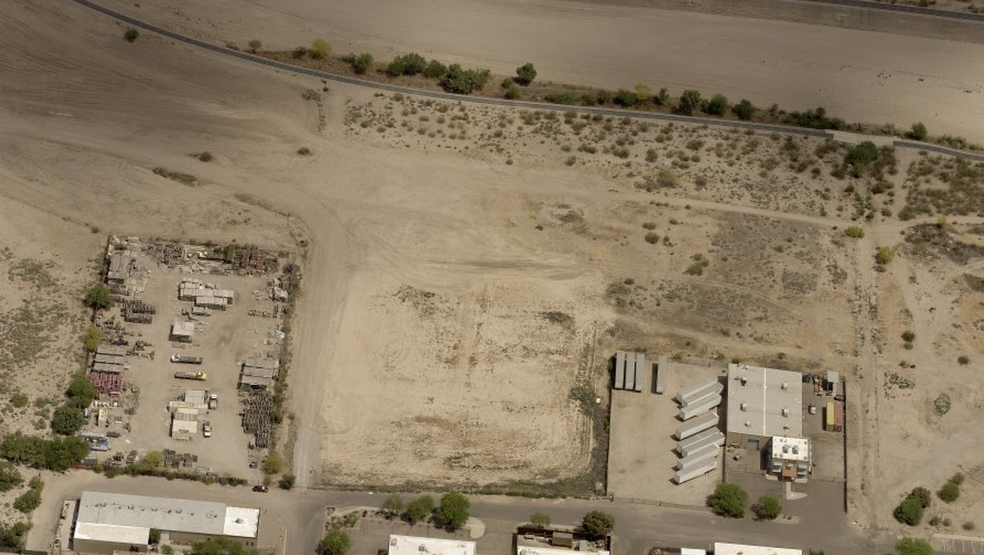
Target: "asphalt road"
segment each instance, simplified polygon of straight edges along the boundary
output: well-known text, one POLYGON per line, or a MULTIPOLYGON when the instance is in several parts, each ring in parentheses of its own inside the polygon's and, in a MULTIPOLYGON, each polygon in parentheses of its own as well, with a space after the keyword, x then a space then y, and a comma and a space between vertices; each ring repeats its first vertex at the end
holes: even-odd
MULTIPOLYGON (((638 119, 679 122, 719 127, 807 136, 826 137, 831 136, 827 131, 781 125, 628 110, 552 104, 458 95, 449 93, 422 90, 360 79, 292 65, 212 44, 176 33, 130 17, 104 7, 88 0, 70 0, 81 5, 124 22, 134 27, 146 30, 185 44, 242 60, 290 72, 307 75, 328 81, 366 87, 385 91, 458 102, 540 110, 569 111, 616 117, 630 117, 638 119)), ((931 144, 900 140, 895 142, 895 146, 916 148, 977 161, 984 161, 984 154, 976 154, 931 144)), ((805 1, 834 3, 886 9, 912 7, 851 0, 803 0, 805 1)))
POLYGON ((984 14, 979 14, 963 11, 949 11, 917 6, 866 1, 862 0, 796 0, 803 2, 839 5, 861 8, 917 14, 948 19, 957 19, 984 22, 984 14))

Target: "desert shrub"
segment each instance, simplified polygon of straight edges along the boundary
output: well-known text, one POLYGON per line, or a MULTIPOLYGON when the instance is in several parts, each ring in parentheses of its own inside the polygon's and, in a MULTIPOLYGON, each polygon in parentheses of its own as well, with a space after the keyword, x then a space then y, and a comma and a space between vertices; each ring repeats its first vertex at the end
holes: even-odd
POLYGON ((859 226, 850 226, 845 229, 845 235, 852 238, 858 238, 856 239, 864 238, 865 234, 864 229, 859 226))
POLYGON ((679 186, 679 177, 671 170, 667 168, 662 168, 657 177, 657 183, 660 187, 669 188, 675 188, 679 186))
POLYGON ((896 544, 896 550, 899 555, 933 555, 934 551, 931 545, 925 539, 905 537, 898 540, 896 544))
POLYGON ((915 338, 915 333, 910 330, 907 330, 901 334, 901 338, 906 342, 913 342, 915 338))
POLYGON ((551 521, 550 516, 546 514, 541 512, 534 512, 530 517, 530 522, 534 525, 541 528, 545 528, 550 526, 551 521))
POLYGON ((547 94, 544 98, 548 102, 556 104, 573 105, 578 103, 579 98, 576 92, 572 91, 559 91, 547 94))
POLYGON ((213 156, 210 152, 206 151, 201 153, 200 153, 196 156, 199 161, 204 162, 211 162, 214 158, 213 156))
POLYGON ((505 90, 503 94, 504 98, 511 100, 515 100, 520 98, 521 93, 519 88, 514 84, 510 84, 505 90))
POLYGON ((781 512, 782 508, 781 504, 777 498, 770 496, 763 496, 759 498, 757 505, 754 507, 754 511, 757 517, 762 520, 772 520, 778 517, 781 512))
POLYGON ((915 499, 919 503, 922 508, 926 508, 930 506, 932 499, 931 491, 923 487, 916 487, 908 494, 907 498, 915 499))
POLYGON ((279 480, 278 484, 281 489, 287 490, 291 490, 294 486, 296 482, 296 477, 292 474, 285 474, 279 480))
POLYGON ((331 46, 329 42, 323 39, 316 39, 312 41, 309 52, 312 58, 317 59, 323 59, 331 52, 331 46))
POLYGON ((296 151, 298 155, 306 156, 311 154, 311 150, 307 147, 301 147, 296 151))
POLYGON ((159 544, 161 539, 162 534, 161 530, 155 528, 151 528, 149 532, 149 543, 153 545, 159 544))
POLYGON ((2 462, 4 463, 0 463, 0 492, 6 492, 20 485, 24 481, 19 471, 14 465, 7 461, 2 462))
POLYGON ((292 57, 295 59, 301 59, 308 53, 308 49, 303 46, 296 46, 292 51, 292 57))
POLYGON ((729 107, 728 100, 723 94, 716 94, 708 101, 704 107, 704 110, 707 114, 721 116, 725 115, 729 107))
POLYGON ((742 99, 739 103, 733 106, 732 110, 739 119, 747 121, 751 119, 757 109, 748 99, 742 99))
POLYGON ((263 465, 263 469, 266 474, 276 474, 281 472, 283 468, 284 462, 283 458, 277 452, 271 452, 267 457, 263 465))
POLYGON ((412 76, 424 72, 427 66, 427 62, 425 58, 419 54, 414 52, 401 55, 397 58, 402 62, 403 68, 403 74, 412 76))
POLYGON ((190 552, 185 552, 191 555, 260 555, 259 551, 255 549, 246 547, 237 541, 226 537, 219 537, 215 538, 210 538, 201 542, 196 542, 192 544, 190 552))
POLYGON ((846 155, 846 163, 852 167, 854 175, 859 177, 865 175, 870 167, 879 159, 879 149, 870 141, 865 141, 849 149, 846 155))
POLYGON ((958 486, 963 484, 965 477, 963 473, 957 472, 949 480, 949 482, 957 484, 958 486))
POLYGON ((517 76, 515 80, 518 84, 526 86, 533 82, 537 75, 537 72, 532 63, 528 62, 517 68, 516 71, 517 76))
POLYGON ((334 529, 328 531, 321 541, 321 553, 324 555, 344 555, 350 547, 351 541, 347 533, 341 530, 334 529))
POLYGON ((680 97, 677 109, 678 112, 688 115, 692 114, 693 112, 702 108, 704 102, 699 91, 691 89, 683 91, 680 97))
POLYGON ((28 396, 24 393, 18 391, 13 394, 10 399, 10 403, 13 407, 18 409, 23 408, 27 406, 29 402, 28 396))
POLYGON ((11 548, 18 548, 22 547, 27 533, 32 527, 31 522, 18 522, 10 526, 0 526, 0 547, 11 548))
POLYGON ((894 509, 893 514, 894 518, 901 523, 911 526, 917 526, 920 522, 923 516, 923 508, 918 499, 911 497, 907 497, 894 509))
POLYGON ((441 78, 447 73, 448 67, 442 63, 436 60, 431 60, 423 70, 423 75, 428 78, 436 79, 441 78))
POLYGON ((890 247, 884 246, 877 247, 876 258, 875 256, 876 262, 880 265, 886 265, 890 263, 894 257, 894 251, 890 247))
POLYGON ((972 521, 967 521, 962 524, 962 528, 965 530, 970 531, 975 529, 976 527, 975 523, 971 522, 972 521))
POLYGON ((52 430, 59 434, 68 436, 73 435, 84 427, 86 421, 81 409, 68 403, 66 403, 55 410, 52 417, 51 424, 52 430))
POLYGON ((248 41, 248 51, 252 53, 256 53, 262 46, 262 42, 256 39, 248 41))
POLYGON ((609 535, 614 529, 615 525, 615 521, 613 516, 607 513, 600 511, 590 511, 583 516, 582 523, 582 528, 589 534, 596 537, 601 537, 609 535))
POLYGON ((667 89, 663 86, 653 98, 655 105, 664 106, 670 103, 670 96, 667 89))
POLYGON ((401 514, 405 508, 405 504, 402 498, 399 494, 390 494, 384 501, 381 506, 388 516, 392 517, 401 514))
POLYGON ((927 139, 928 135, 928 131, 925 125, 921 122, 917 122, 912 125, 907 135, 908 137, 916 140, 923 141, 927 139))
POLYGON ((405 65, 401 56, 397 56, 387 65, 386 69, 386 73, 392 77, 401 76, 405 73, 405 65))
POLYGON ((452 491, 442 496, 438 509, 437 514, 439 520, 444 527, 453 530, 458 529, 465 524, 469 516, 470 503, 467 498, 460 493, 452 491))
POLYGON ((646 85, 642 84, 637 84, 635 87, 635 92, 637 103, 642 104, 650 101, 653 97, 653 95, 650 87, 646 85))
POLYGON ((960 489, 959 485, 953 482, 947 482, 937 493, 938 497, 946 503, 951 503, 957 500, 960 494, 960 489))
POLYGON ((740 485, 728 482, 724 482, 717 485, 714 493, 709 500, 709 506, 719 515, 731 518, 743 518, 745 513, 745 508, 748 496, 746 491, 740 485))
POLYGON ((614 95, 612 101, 617 105, 625 107, 634 107, 639 101, 635 92, 624 89, 618 89, 614 95))
POLYGON ((966 355, 960 355, 957 360, 958 360, 958 364, 962 365, 963 366, 968 365, 970 361, 970 358, 966 355))
POLYGON ((841 130, 846 128, 847 126, 843 120, 836 118, 831 118, 827 116, 825 108, 819 107, 803 112, 794 111, 785 115, 784 122, 795 126, 819 129, 826 129, 841 130))
POLYGON ((658 234, 654 232, 650 232, 645 235, 645 239, 647 243, 653 244, 657 244, 660 238, 658 234))
POLYGON ((32 488, 16 498, 13 504, 14 508, 23 513, 29 513, 36 509, 41 503, 42 499, 40 489, 36 489, 32 488))
POLYGON ((404 519, 410 523, 413 524, 427 517, 434 510, 434 502, 433 498, 427 495, 423 495, 416 498, 406 505, 403 515, 404 519))
POLYGON ((139 30, 132 28, 127 28, 124 33, 124 39, 128 42, 133 43, 139 36, 139 30))
POLYGON ((357 55, 356 55, 349 58, 351 66, 356 74, 365 74, 368 70, 372 68, 374 59, 372 55, 368 53, 362 53, 357 55))
POLYGON ((109 309, 113 304, 109 289, 104 285, 99 283, 93 285, 88 289, 84 299, 85 306, 95 309, 109 309))
POLYGON ((490 75, 489 70, 464 69, 458 64, 453 64, 447 68, 447 72, 440 80, 441 87, 448 92, 459 94, 470 94, 476 90, 480 90, 485 86, 490 75))

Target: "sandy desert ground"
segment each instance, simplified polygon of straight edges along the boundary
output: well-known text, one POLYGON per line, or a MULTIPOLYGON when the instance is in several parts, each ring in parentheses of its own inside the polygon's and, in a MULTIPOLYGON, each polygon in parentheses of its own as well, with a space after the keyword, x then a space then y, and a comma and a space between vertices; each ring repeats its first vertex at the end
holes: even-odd
MULTIPOLYGON (((920 251, 901 234, 914 224, 936 224, 936 211, 902 222, 897 219, 922 156, 899 151, 896 172, 886 167, 882 191, 873 194, 874 182, 831 177, 844 150, 820 140, 744 135, 694 127, 641 129, 635 122, 593 121, 581 130, 597 152, 578 151, 581 140, 565 117, 441 107, 339 86, 321 94, 322 111, 302 94, 320 82, 221 59, 146 34, 133 44, 124 43, 120 25, 73 4, 17 1, 0 15, 0 28, 12 47, 0 60, 3 94, 0 98, 0 188, 4 243, 18 245, 17 256, 50 261, 73 289, 85 284, 96 239, 91 228, 139 234, 239 239, 271 246, 308 245, 291 376, 297 438, 293 464, 303 485, 501 484, 576 478, 591 471, 592 427, 572 393, 582 387, 605 396, 605 354, 620 346, 722 361, 734 358, 796 369, 842 368, 859 389, 851 451, 852 515, 866 528, 893 532, 892 496, 919 484, 934 488, 958 468, 969 470, 984 461, 984 450, 971 435, 980 403, 968 387, 975 366, 958 364, 957 349, 976 361, 984 357, 974 304, 979 293, 963 274, 982 275, 976 250, 960 261, 920 251), (196 175, 202 184, 192 188, 154 175, 156 165, 196 175), (898 245, 895 261, 882 273, 872 262, 876 245, 898 245), (843 227, 871 213, 868 236, 857 242, 843 236, 843 227), (946 465, 916 475, 950 445, 960 446, 946 465), (945 416, 936 416, 930 403, 948 391, 954 404, 945 416), (911 350, 903 349, 899 335, 910 327, 918 336, 911 350), (675 185, 659 185, 663 167, 677 173, 675 185), (916 388, 900 389, 891 372, 916 381, 916 388), (188 155, 205 149, 216 155, 209 164, 188 155)), ((943 226, 963 242, 980 242, 980 208, 943 226)), ((28 290, 16 277, 2 291, 11 298, 28 290)), ((952 192, 936 172, 922 188, 952 192)), ((976 499, 972 481, 959 504, 976 499)))
POLYGON ((709 94, 721 92, 732 98, 748 98, 761 107, 777 103, 788 110, 822 106, 848 121, 895 124, 905 128, 920 119, 935 133, 962 135, 976 142, 984 142, 984 46, 906 36, 904 30, 892 34, 756 19, 561 0, 538 0, 533 2, 466 0, 351 2, 333 3, 330 11, 316 0, 293 0, 288 3, 259 0, 165 0, 152 3, 106 0, 104 4, 134 17, 222 44, 261 40, 265 48, 289 50, 319 37, 329 39, 338 53, 366 51, 385 61, 406 50, 507 75, 527 60, 535 63, 543 80, 615 88, 642 83, 676 93, 691 87, 709 94))

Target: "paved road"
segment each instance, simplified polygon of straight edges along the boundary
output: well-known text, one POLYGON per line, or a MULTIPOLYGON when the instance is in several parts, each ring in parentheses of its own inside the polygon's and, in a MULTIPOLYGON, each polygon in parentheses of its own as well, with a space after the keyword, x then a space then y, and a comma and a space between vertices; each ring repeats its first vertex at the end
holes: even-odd
MULTIPOLYGON (((829 516, 824 516, 824 527, 805 521, 795 524, 722 519, 703 509, 682 509, 604 501, 531 499, 497 496, 470 496, 472 514, 487 525, 486 535, 479 541, 479 551, 484 554, 508 555, 511 547, 511 532, 516 525, 526 521, 534 511, 546 512, 556 524, 577 524, 586 511, 598 509, 610 512, 616 519, 615 545, 619 555, 643 555, 652 545, 704 547, 714 540, 785 547, 822 549, 828 555, 879 555, 891 552, 891 546, 873 544, 846 524, 846 517, 840 525, 831 526, 829 516)), ((29 538, 29 548, 44 548, 54 531, 63 499, 77 496, 81 491, 89 490, 218 501, 265 509, 267 515, 286 524, 284 553, 292 555, 313 554, 315 545, 322 535, 326 507, 379 506, 385 494, 313 490, 288 492, 272 489, 266 494, 254 493, 247 487, 206 486, 195 482, 149 478, 118 477, 112 480, 88 471, 73 471, 62 475, 47 475, 43 503, 33 517, 35 526, 29 538)))
MULTIPOLYGON (((805 136, 830 137, 830 133, 820 130, 770 124, 617 109, 561 105, 480 97, 465 96, 433 91, 427 91, 361 79, 292 65, 212 44, 167 30, 109 9, 88 0, 71 0, 81 5, 141 29, 155 33, 179 42, 242 60, 290 72, 312 76, 320 79, 392 92, 458 102, 540 110, 565 111, 652 120, 678 122, 738 129, 750 129, 763 132, 772 132, 805 136)), ((977 161, 984 161, 984 154, 977 154, 919 142, 895 140, 895 146, 921 149, 977 161)), ((849 3, 862 4, 866 6, 891 6, 858 0, 834 0, 834 3, 849 3)))
POLYGON ((909 5, 893 4, 860 0, 798 0, 796 1, 824 4, 830 4, 861 8, 917 14, 943 18, 976 21, 984 22, 984 14, 977 14, 966 11, 950 11, 909 5))

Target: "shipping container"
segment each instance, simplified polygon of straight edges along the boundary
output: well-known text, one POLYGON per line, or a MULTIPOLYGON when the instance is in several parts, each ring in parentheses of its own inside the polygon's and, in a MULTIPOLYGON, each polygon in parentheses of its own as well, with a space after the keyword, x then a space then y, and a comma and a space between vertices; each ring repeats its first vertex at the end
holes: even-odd
POLYGON ((624 351, 616 351, 615 368, 613 389, 623 389, 625 380, 625 361, 626 357, 624 351))
POLYGON ((681 404, 685 404, 706 395, 710 391, 719 392, 723 390, 723 386, 718 380, 717 376, 712 376, 707 379, 701 381, 692 386, 680 391, 675 399, 681 404))
POLYGON ((717 468, 718 463, 717 459, 715 459, 705 466, 683 472, 677 471, 674 476, 673 481, 678 485, 706 474, 713 471, 717 468))
POLYGON ((712 460, 716 460, 720 452, 720 447, 713 445, 709 445, 699 450, 690 456, 678 460, 675 467, 676 470, 685 472, 694 468, 698 468, 704 466, 712 460))
POLYGON ((655 371, 655 394, 663 394, 665 390, 665 378, 668 367, 667 357, 659 357, 654 369, 655 371))
POLYGON ((714 433, 709 435, 697 434, 703 437, 700 441, 691 443, 682 447, 678 446, 677 451, 683 459, 690 456, 699 450, 707 446, 712 445, 720 447, 724 443, 725 437, 718 429, 707 430, 714 433))
POLYGON ((718 393, 714 395, 702 398, 696 402, 688 404, 680 410, 678 415, 680 419, 685 421, 705 413, 721 404, 723 398, 718 393))
POLYGON ((831 401, 826 404, 825 413, 825 422, 824 429, 827 431, 834 431, 835 423, 834 407, 834 403, 835 402, 831 401))
POLYGON ((677 447, 675 449, 676 452, 682 454, 686 449, 691 448, 700 443, 706 441, 710 438, 717 438, 719 435, 723 441, 724 434, 716 429, 709 429, 677 443, 677 447))
POLYGON ((645 384, 645 373, 648 371, 645 354, 641 353, 637 353, 635 358, 634 371, 634 391, 639 392, 643 391, 645 384))
POLYGON ((717 425, 719 420, 718 415, 714 412, 709 412, 683 423, 674 433, 678 440, 683 440, 704 431, 717 425))

